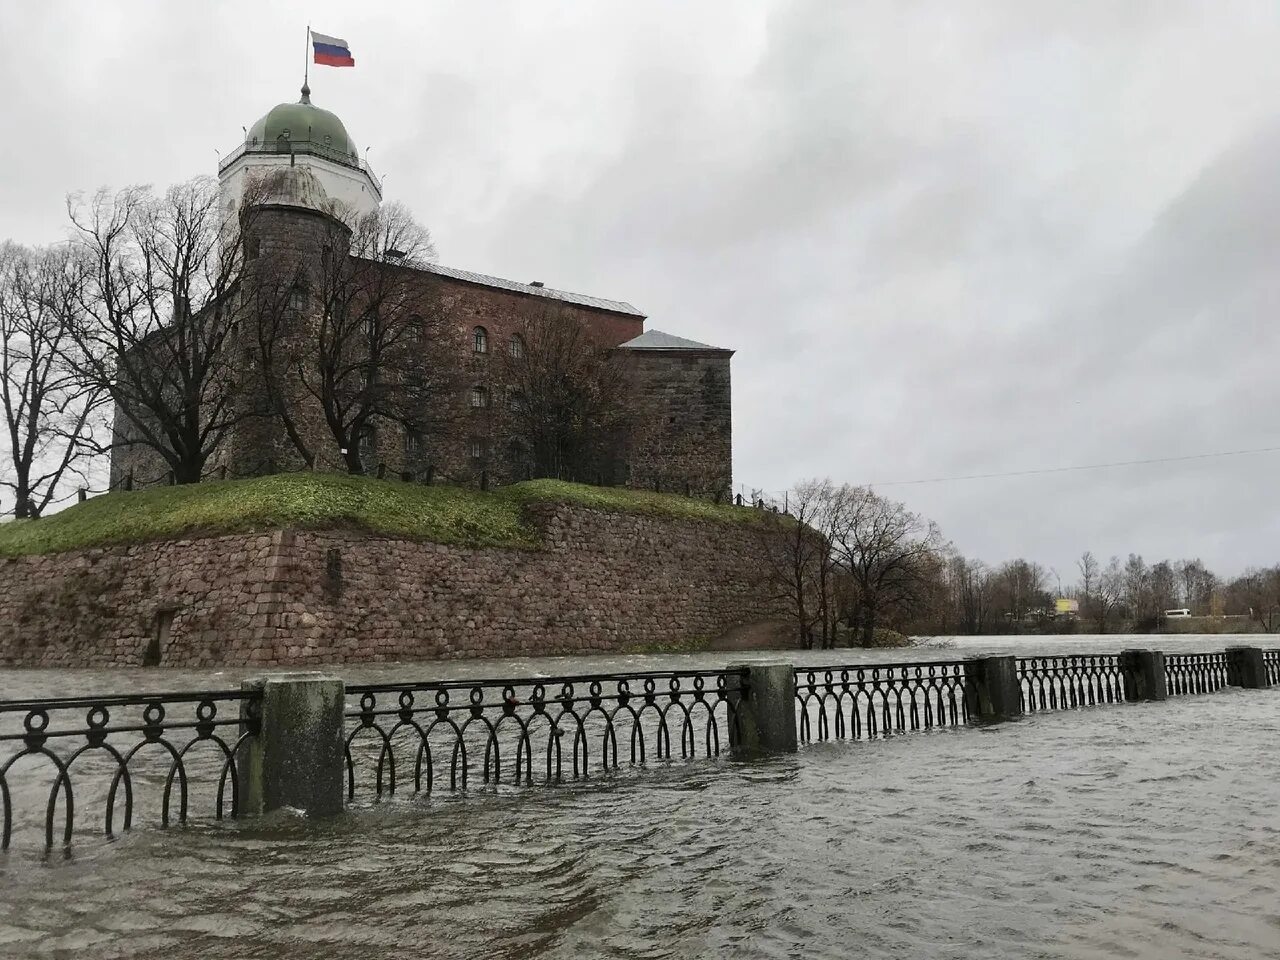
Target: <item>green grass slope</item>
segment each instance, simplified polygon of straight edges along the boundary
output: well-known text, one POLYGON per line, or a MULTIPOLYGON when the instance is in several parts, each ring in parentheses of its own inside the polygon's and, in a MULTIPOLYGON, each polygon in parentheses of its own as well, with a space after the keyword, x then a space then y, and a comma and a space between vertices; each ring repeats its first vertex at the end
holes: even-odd
POLYGON ((293 473, 266 477, 102 495, 43 519, 0 524, 0 558, 148 541, 280 529, 356 528, 383 535, 448 544, 526 548, 538 547, 537 533, 525 522, 525 504, 567 502, 601 510, 727 522, 748 522, 758 517, 752 509, 717 505, 682 497, 545 480, 522 483, 491 492, 445 486, 428 486, 335 474, 293 473))

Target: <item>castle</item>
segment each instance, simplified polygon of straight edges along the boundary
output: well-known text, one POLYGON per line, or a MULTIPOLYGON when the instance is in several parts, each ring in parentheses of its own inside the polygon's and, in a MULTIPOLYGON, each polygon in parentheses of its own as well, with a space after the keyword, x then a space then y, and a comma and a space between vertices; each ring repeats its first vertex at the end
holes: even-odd
MULTIPOLYGON (((242 477, 306 468, 344 471, 353 463, 323 435, 325 414, 298 381, 261 362, 277 343, 283 356, 314 331, 317 296, 305 284, 336 257, 361 274, 363 284, 395 281, 397 310, 417 324, 430 317, 429 344, 415 338, 417 369, 431 368, 438 388, 426 403, 391 417, 372 418, 356 439, 364 471, 422 481, 476 484, 515 482, 536 475, 527 451, 511 430, 518 389, 511 381, 525 350, 528 326, 550 313, 571 322, 616 361, 629 427, 617 437, 606 461, 578 480, 718 498, 727 495, 732 480, 730 351, 645 327, 646 315, 628 303, 406 259, 390 248, 373 260, 351 245, 351 224, 382 209, 382 188, 338 116, 313 104, 305 84, 300 101, 278 104, 248 129, 242 146, 219 162, 219 184, 225 208, 233 214, 251 189, 269 184, 255 195, 253 225, 243 235, 246 281, 236 295, 254 311, 267 299, 259 288, 253 300, 249 281, 258 265, 287 263, 295 276, 290 312, 260 352, 247 336, 228 347, 237 351, 235 395, 247 414, 233 420, 210 460, 205 476, 242 477), (297 449, 315 449, 309 463, 298 457, 297 449)), ((141 443, 127 417, 116 408, 111 473, 112 488, 152 482, 166 473, 163 460, 141 443)))

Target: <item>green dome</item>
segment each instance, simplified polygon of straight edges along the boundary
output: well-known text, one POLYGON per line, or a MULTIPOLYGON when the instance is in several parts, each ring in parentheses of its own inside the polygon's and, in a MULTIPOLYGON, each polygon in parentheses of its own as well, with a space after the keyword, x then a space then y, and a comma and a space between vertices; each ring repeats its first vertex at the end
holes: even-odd
POLYGON ((334 113, 311 105, 309 87, 303 86, 301 100, 294 103, 284 103, 277 105, 250 127, 247 134, 246 145, 249 149, 260 146, 269 148, 283 139, 295 142, 308 142, 322 149, 327 148, 338 154, 358 161, 358 152, 340 119, 334 113))

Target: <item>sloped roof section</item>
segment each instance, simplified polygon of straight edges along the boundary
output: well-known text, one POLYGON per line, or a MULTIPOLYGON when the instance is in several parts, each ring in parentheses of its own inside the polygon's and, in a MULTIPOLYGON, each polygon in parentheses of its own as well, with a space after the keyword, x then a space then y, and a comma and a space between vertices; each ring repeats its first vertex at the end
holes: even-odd
POLYGON ((428 263, 423 269, 428 272, 470 283, 592 308, 644 318, 645 314, 629 303, 528 284, 468 271, 428 263))
POLYGON ((707 351, 729 353, 734 351, 725 348, 717 347, 669 334, 655 329, 651 329, 637 337, 620 345, 619 349, 644 350, 679 351, 683 350, 694 351, 707 351))

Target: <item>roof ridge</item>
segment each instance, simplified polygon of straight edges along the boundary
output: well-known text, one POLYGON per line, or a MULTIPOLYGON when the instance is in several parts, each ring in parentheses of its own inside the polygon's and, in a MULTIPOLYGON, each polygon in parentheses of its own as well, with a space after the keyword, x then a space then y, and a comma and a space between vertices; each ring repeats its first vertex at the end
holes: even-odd
POLYGON ((643 350, 676 350, 709 351, 732 353, 733 351, 726 348, 719 347, 670 334, 663 331, 651 328, 638 336, 620 345, 620 349, 643 350))
POLYGON ((644 318, 645 314, 628 302, 586 295, 544 286, 537 286, 493 276, 432 263, 422 266, 425 271, 463 281, 510 291, 618 313, 622 313, 644 318))

